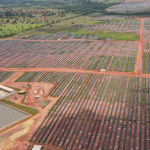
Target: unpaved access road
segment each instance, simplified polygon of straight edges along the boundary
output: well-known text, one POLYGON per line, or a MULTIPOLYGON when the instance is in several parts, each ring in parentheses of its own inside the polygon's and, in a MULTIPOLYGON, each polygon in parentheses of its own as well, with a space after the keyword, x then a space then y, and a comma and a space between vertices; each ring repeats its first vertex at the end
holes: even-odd
POLYGON ((143 77, 150 77, 150 74, 140 74, 125 72, 121 72, 109 71, 105 71, 103 72, 99 70, 92 70, 80 69, 76 69, 60 68, 0 68, 0 71, 8 71, 27 72, 33 71, 38 72, 42 71, 49 72, 53 71, 60 72, 72 72, 83 73, 102 74, 117 75, 128 76, 143 77))
MULTIPOLYGON (((107 41, 105 40, 100 40, 86 39, 67 39, 53 40, 41 40, 27 39, 16 39, 10 38, 12 39, 0 39, 1 40, 6 40, 10 41, 8 40, 13 41, 11 40, 16 41, 34 41, 45 42, 45 41, 49 42, 62 41, 92 41, 90 42, 97 41, 107 41)), ((128 41, 123 41, 119 40, 121 41, 115 41, 116 42, 130 42, 128 41)), ((114 42, 114 41, 110 41, 110 40, 107 42, 114 42)), ((131 41, 134 42, 139 42, 137 41, 131 41)))
POLYGON ((143 44, 143 37, 144 23, 144 19, 141 19, 141 24, 140 33, 140 37, 138 49, 136 61, 135 69, 134 73, 137 74, 143 73, 142 72, 142 58, 143 44))

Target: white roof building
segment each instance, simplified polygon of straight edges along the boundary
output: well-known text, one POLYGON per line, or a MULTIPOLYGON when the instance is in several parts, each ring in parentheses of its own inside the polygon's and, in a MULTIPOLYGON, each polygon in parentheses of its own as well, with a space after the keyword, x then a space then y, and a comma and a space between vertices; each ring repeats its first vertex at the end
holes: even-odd
POLYGON ((41 150, 41 147, 43 146, 39 145, 34 145, 32 149, 33 150, 41 150))

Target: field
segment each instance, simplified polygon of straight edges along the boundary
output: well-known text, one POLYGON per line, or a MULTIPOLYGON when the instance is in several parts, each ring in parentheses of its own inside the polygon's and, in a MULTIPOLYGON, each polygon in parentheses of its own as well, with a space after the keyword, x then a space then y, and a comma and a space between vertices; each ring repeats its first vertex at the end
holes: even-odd
POLYGON ((35 29, 37 30, 40 26, 41 27, 48 25, 52 26, 54 24, 60 22, 64 20, 69 19, 72 17, 76 17, 77 16, 73 13, 66 13, 62 10, 53 8, 53 6, 52 5, 47 7, 48 6, 43 6, 35 5, 27 6, 23 5, 20 9, 19 5, 18 7, 13 6, 9 7, 1 6, 0 9, 0 16, 1 20, 0 25, 0 38, 11 37, 17 34, 28 30, 35 29))
POLYGON ((12 34, 13 35, 24 31, 29 30, 33 28, 37 28, 42 26, 42 24, 25 24, 17 25, 13 25, 9 24, 11 25, 6 25, 0 28, 0 36, 3 37, 4 35, 8 35, 8 36, 12 34))
POLYGON ((70 19, 64 18, 66 19, 59 21, 61 22, 56 22, 53 24, 49 24, 51 25, 44 26, 40 28, 35 29, 28 31, 27 31, 23 33, 17 34, 18 37, 24 36, 35 35, 39 35, 37 34, 42 35, 40 34, 44 35, 42 34, 46 35, 50 35, 49 34, 61 32, 69 29, 75 26, 76 25, 84 24, 85 22, 89 21, 93 18, 95 18, 92 16, 96 16, 98 15, 99 17, 100 13, 96 14, 94 13, 90 15, 85 16, 81 16, 75 17, 75 15, 71 13, 70 13, 68 17, 70 19))

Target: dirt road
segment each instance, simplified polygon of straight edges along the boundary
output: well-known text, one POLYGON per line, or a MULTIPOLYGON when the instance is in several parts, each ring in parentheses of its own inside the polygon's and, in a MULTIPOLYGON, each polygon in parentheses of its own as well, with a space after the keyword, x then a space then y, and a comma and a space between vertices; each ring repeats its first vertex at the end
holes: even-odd
POLYGON ((38 72, 43 71, 48 72, 52 71, 61 72, 72 72, 83 73, 104 74, 116 75, 129 76, 145 77, 150 77, 150 74, 139 74, 126 72, 122 72, 108 71, 103 72, 99 70, 92 70, 80 69, 76 69, 60 68, 0 68, 0 71, 15 71, 20 72, 18 71, 24 72, 28 72, 33 71, 38 72))
POLYGON ((137 74, 141 74, 142 72, 142 57, 143 43, 143 37, 144 23, 144 19, 141 19, 141 23, 140 34, 139 32, 140 37, 138 49, 136 62, 135 69, 134 73, 137 74))
MULTIPOLYGON (((36 41, 43 42, 47 41, 50 42, 63 41, 92 41, 90 42, 97 41, 107 41, 105 40, 100 40, 86 39, 67 39, 53 40, 40 40, 26 39, 15 39, 11 38, 13 39, 0 39, 0 41, 2 40, 6 40, 10 41, 8 40, 13 41, 11 40, 16 41, 36 41)), ((118 41, 119 42, 130 42, 128 41, 120 41, 122 40, 118 41)), ((113 42, 115 41, 110 41, 110 40, 107 42, 113 42)), ((134 42, 139 42, 137 41, 131 41, 134 42)))

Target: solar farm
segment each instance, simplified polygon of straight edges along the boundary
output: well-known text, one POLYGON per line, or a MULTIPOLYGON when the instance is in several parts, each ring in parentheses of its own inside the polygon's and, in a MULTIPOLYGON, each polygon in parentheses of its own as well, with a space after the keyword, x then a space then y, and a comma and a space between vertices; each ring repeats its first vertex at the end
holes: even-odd
POLYGON ((63 39, 94 39, 92 40, 96 39, 95 40, 99 38, 95 35, 94 36, 90 35, 89 36, 87 35, 75 35, 72 33, 55 33, 51 35, 37 35, 26 37, 19 37, 16 39, 24 39, 39 40, 56 40, 60 39, 58 40, 63 39))
POLYGON ((104 69, 108 70, 117 71, 133 72, 135 68, 135 64, 138 45, 138 43, 134 42, 123 42, 91 41, 52 41, 48 42, 46 41, 42 42, 30 41, 22 42, 24 41, 3 41, 3 45, 0 49, 1 53, 0 57, 1 57, 0 67, 7 68, 69 68, 78 69, 99 70, 104 69), (10 47, 11 44, 14 47, 10 47))
POLYGON ((10 72, 0 71, 0 82, 2 82, 11 77, 15 72, 10 72))
MULTIPOLYGON (((150 112, 149 94, 150 90, 149 83, 149 78, 128 77, 120 76, 101 75, 93 74, 79 74, 73 73, 69 75, 72 79, 72 80, 64 92, 62 92, 61 96, 57 103, 53 107, 35 133, 30 140, 33 142, 45 144, 53 144, 57 146, 62 146, 67 149, 74 148, 81 149, 85 148, 92 149, 99 149, 97 148, 106 149, 109 147, 118 149, 123 148, 127 149, 132 147, 133 148, 139 148, 143 147, 149 149, 149 140, 150 120, 149 116, 150 112)), ((63 86, 66 87, 65 85, 60 84, 60 87, 56 87, 50 94, 51 96, 61 92, 63 86)))
POLYGON ((80 149, 88 148, 89 149, 106 149, 109 147, 117 149, 126 149, 130 148, 139 149, 149 149, 150 123, 150 78, 129 76, 92 74, 88 73, 48 72, 26 72, 14 82, 33 82, 58 83, 48 95, 52 97, 59 97, 58 101, 53 106, 37 130, 32 136, 30 140, 32 142, 40 144, 50 144, 63 147, 67 149, 75 148, 80 149))
POLYGON ((86 29, 90 31, 95 30, 107 30, 107 32, 139 32, 141 21, 137 21, 139 20, 135 21, 125 21, 111 22, 107 22, 103 24, 87 25, 80 25, 76 27, 73 28, 75 29, 86 29))
POLYGON ((113 6, 109 8, 109 11, 116 12, 121 12, 125 13, 132 12, 139 12, 144 11, 150 8, 150 2, 134 2, 130 3, 123 3, 116 5, 113 6))
MULTIPOLYGON (((31 150, 34 145, 42 145, 42 149, 75 150, 102 150, 109 149, 150 150, 150 58, 150 18, 142 16, 112 16, 93 17, 91 22, 95 24, 85 24, 74 26, 69 31, 86 29, 89 33, 93 31, 105 31, 108 33, 117 33, 134 34, 139 36, 139 40, 132 41, 114 40, 111 36, 106 39, 100 39, 98 35, 88 34, 76 34, 73 32, 59 32, 48 35, 42 34, 27 36, 23 36, 5 39, 0 39, 0 82, 5 85, 10 85, 28 91, 26 97, 21 100, 13 100, 13 102, 37 109, 39 113, 33 117, 34 121, 23 140, 22 145, 22 149, 31 150), (41 108, 38 103, 43 101, 49 102, 41 108)), ((120 4, 110 8, 114 11, 118 11, 127 6, 124 11, 130 10, 128 5, 120 4)), ((149 2, 144 3, 145 10, 149 8, 149 2)), ((139 8, 135 4, 134 9, 139 8)))

